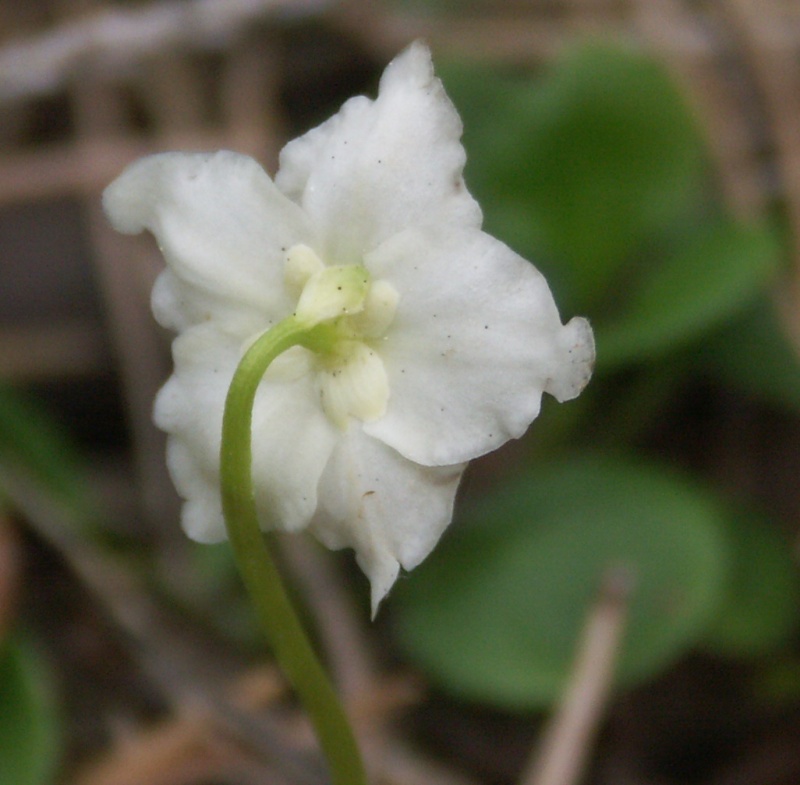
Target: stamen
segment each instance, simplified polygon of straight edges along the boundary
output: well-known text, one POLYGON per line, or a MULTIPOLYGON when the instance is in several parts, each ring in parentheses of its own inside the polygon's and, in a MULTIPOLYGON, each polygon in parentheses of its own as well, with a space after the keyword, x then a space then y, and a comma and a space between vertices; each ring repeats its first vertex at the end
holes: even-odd
POLYGON ((349 324, 355 333, 365 338, 379 338, 383 336, 394 319, 399 299, 399 293, 388 281, 378 280, 371 285, 366 297, 363 311, 349 319, 349 324))
POLYGON ((295 299, 300 297, 304 287, 312 276, 324 269, 324 264, 312 248, 304 244, 298 244, 291 247, 287 254, 284 269, 284 281, 288 291, 295 299))
POLYGON ((322 407, 331 422, 341 429, 346 429, 350 416, 366 422, 377 419, 385 413, 389 397, 388 377, 381 358, 369 344, 370 340, 382 337, 395 317, 399 296, 395 288, 386 281, 371 282, 367 269, 358 265, 327 266, 309 246, 299 244, 292 247, 287 254, 284 276, 288 292, 298 298, 294 318, 310 328, 304 341, 274 372, 274 378, 289 380, 313 369, 317 376, 322 407))
POLYGON ((352 416, 364 421, 376 420, 385 413, 389 398, 389 383, 383 362, 376 352, 360 341, 349 341, 340 347, 343 353, 342 360, 333 367, 319 371, 321 401, 324 411, 332 422, 343 430, 347 427, 348 417, 352 416))
POLYGON ((312 326, 347 315, 358 313, 363 310, 365 299, 370 287, 369 275, 363 267, 352 265, 326 267, 310 277, 305 285, 300 296, 295 313, 298 319, 312 326))

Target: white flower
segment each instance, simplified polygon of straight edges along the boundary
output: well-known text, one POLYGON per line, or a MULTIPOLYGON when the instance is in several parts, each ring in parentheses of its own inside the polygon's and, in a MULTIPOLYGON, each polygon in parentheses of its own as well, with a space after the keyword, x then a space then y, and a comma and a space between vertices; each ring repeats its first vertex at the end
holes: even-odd
POLYGON ((464 186, 460 119, 433 72, 428 49, 417 42, 392 62, 383 74, 377 99, 353 98, 330 120, 284 147, 274 183, 252 159, 233 153, 155 155, 133 164, 104 192, 104 206, 116 229, 130 234, 147 228, 156 236, 168 265, 153 288, 152 305, 159 323, 178 332, 173 347, 175 371, 157 397, 154 419, 169 435, 167 460, 174 481, 185 501, 181 522, 191 538, 208 542, 225 539, 219 485, 221 423, 226 392, 243 351, 266 330, 294 312, 311 323, 327 321, 336 326, 335 346, 319 354, 297 346, 275 360, 258 389, 253 415, 253 474, 258 512, 263 529, 309 530, 329 548, 352 547, 371 582, 373 609, 391 588, 401 566, 411 570, 427 556, 451 519, 454 495, 466 462, 522 435, 538 412, 543 391, 563 401, 578 395, 590 376, 594 353, 591 329, 580 317, 563 326, 546 282, 533 266, 481 229, 481 211, 464 186), (344 275, 352 302, 343 303, 331 294, 330 275, 344 275))

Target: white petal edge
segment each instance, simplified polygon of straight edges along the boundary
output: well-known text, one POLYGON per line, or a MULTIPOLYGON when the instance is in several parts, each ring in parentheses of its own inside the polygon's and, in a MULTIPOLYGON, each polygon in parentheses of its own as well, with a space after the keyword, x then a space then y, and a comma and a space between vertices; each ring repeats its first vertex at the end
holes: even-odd
POLYGON ((400 293, 396 316, 384 339, 377 346, 389 377, 390 397, 385 416, 364 424, 364 430, 413 461, 430 466, 456 464, 489 452, 509 439, 521 436, 539 412, 541 396, 546 390, 563 400, 577 395, 590 377, 594 355, 592 332, 585 320, 578 319, 563 327, 546 281, 530 263, 483 231, 410 231, 393 238, 367 257, 366 265, 374 277, 387 279, 400 293))
POLYGON ((351 547, 355 549, 358 564, 370 580, 373 618, 380 603, 392 587, 401 567, 409 571, 423 561, 433 548, 452 519, 454 499, 465 464, 443 467, 424 467, 407 460, 393 449, 369 437, 354 424, 337 445, 320 481, 318 510, 309 529, 323 544, 332 549, 351 547))
POLYGON ((480 208, 467 191, 461 176, 466 156, 460 141, 462 124, 439 79, 434 77, 429 48, 416 41, 386 67, 375 102, 359 96, 347 102, 336 116, 283 148, 276 184, 306 210, 323 238, 326 261, 332 264, 358 263, 362 254, 409 226, 440 224, 478 227, 482 219, 480 208))
POLYGON ((168 327, 178 328, 213 318, 223 324, 238 310, 255 310, 277 320, 291 312, 292 306, 282 281, 285 250, 299 242, 314 245, 314 235, 304 213, 280 192, 255 160, 226 150, 215 153, 166 153, 149 156, 130 165, 103 193, 103 206, 114 228, 125 233, 137 233, 147 229, 155 235, 172 275, 162 281, 154 296, 157 318, 168 327))
MULTIPOLYGON (((223 411, 229 385, 239 359, 239 346, 231 337, 219 332, 213 325, 200 325, 186 331, 173 342, 175 372, 158 394, 154 412, 156 424, 170 436, 169 468, 177 488, 187 503, 184 508, 183 521, 189 536, 202 541, 217 541, 225 537, 219 494, 219 460, 223 411)), ((265 529, 300 530, 308 524, 317 506, 317 486, 334 446, 337 433, 320 409, 313 377, 306 375, 285 380, 263 380, 257 394, 253 411, 253 479, 260 524, 265 529)))

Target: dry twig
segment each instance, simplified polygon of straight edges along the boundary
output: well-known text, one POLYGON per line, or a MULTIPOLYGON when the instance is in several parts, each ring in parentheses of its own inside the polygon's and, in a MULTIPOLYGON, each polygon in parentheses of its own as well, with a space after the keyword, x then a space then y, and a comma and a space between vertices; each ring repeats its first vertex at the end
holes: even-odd
POLYGON ((60 553, 75 575, 116 623, 131 654, 170 704, 175 715, 180 716, 187 706, 207 717, 209 725, 221 738, 232 739, 255 755, 267 769, 281 772, 293 785, 320 785, 324 780, 321 766, 301 752, 282 726, 264 714, 257 715, 238 706, 219 685, 228 683, 235 666, 218 656, 210 660, 194 638, 184 634, 182 625, 153 602, 130 571, 116 561, 75 535, 76 524, 65 510, 40 486, 11 465, 0 464, 3 491, 13 509, 20 512, 42 538, 60 553))
POLYGON ((546 728, 536 751, 520 780, 520 785, 576 785, 587 760, 597 728, 611 691, 614 669, 617 660, 632 587, 630 577, 626 570, 612 569, 604 576, 596 602, 589 614, 570 679, 557 712, 546 728))
POLYGON ((700 21, 696 10, 680 0, 633 0, 633 11, 637 26, 646 40, 664 59, 683 87, 704 127, 721 189, 729 205, 742 220, 763 218, 767 210, 768 193, 763 162, 759 160, 758 151, 761 143, 752 112, 752 98, 747 91, 749 84, 741 76, 727 48, 725 35, 710 20, 700 21), (681 50, 674 46, 675 34, 677 30, 687 46, 681 50))
POLYGON ((103 9, 32 38, 11 43, 0 49, 0 101, 32 97, 58 91, 76 71, 90 67, 95 72, 122 71, 134 65, 144 56, 177 48, 222 49, 249 25, 270 15, 301 16, 319 12, 329 4, 328 0, 169 0, 134 9, 103 9))
POLYGON ((796 4, 766 0, 730 0, 725 6, 732 19, 761 95, 771 127, 775 158, 785 202, 785 210, 793 241, 793 273, 790 280, 777 295, 784 323, 798 353, 800 353, 800 232, 800 68, 796 63, 800 50, 800 10, 796 4))

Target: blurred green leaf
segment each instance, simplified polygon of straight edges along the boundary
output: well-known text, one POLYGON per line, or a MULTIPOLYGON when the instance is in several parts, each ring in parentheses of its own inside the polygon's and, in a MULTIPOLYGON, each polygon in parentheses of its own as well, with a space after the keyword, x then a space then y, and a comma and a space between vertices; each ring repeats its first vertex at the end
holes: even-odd
POLYGON ((621 309, 604 325, 598 323, 596 331, 599 366, 603 370, 634 361, 643 361, 687 343, 719 324, 755 299, 777 267, 780 250, 775 235, 765 228, 721 221, 699 234, 697 238, 680 252, 653 265, 640 280, 630 280, 621 309))
POLYGON ((6 640, 0 652, 0 782, 16 785, 52 785, 56 766, 58 747, 58 725, 48 675, 43 663, 29 642, 21 639, 6 640))
POLYGON ((797 572, 789 546, 769 523, 746 513, 740 513, 729 516, 728 526, 732 557, 726 598, 717 617, 704 638, 705 644, 716 651, 733 656, 752 656, 766 653, 786 642, 797 625, 800 595, 797 572))
POLYGON ((691 210, 699 198, 704 175, 700 135, 681 95, 663 67, 648 55, 617 46, 592 44, 569 53, 539 82, 468 67, 442 69, 445 82, 464 118, 468 155, 467 178, 486 211, 487 227, 527 255, 559 257, 558 274, 565 276, 570 308, 583 309, 610 281, 645 238, 691 210))
POLYGON ((698 358, 701 368, 727 385, 755 396, 772 405, 797 413, 800 409, 800 358, 791 345, 779 321, 775 306, 763 295, 732 323, 705 343, 698 358))
POLYGON ((754 686, 757 694, 762 698, 768 701, 773 705, 790 703, 795 705, 800 698, 800 662, 795 654, 788 657, 772 659, 764 663, 762 669, 757 673, 754 686))
POLYGON ((618 684, 629 685, 657 673, 700 637, 722 600, 727 562, 721 515, 715 502, 685 480, 654 467, 608 458, 597 457, 570 461, 506 485, 463 512, 461 525, 398 592, 399 634, 410 656, 444 687, 466 698, 515 709, 535 709, 556 700, 565 685, 582 627, 602 579, 609 569, 624 568, 635 577, 635 587, 618 670, 618 684))
POLYGON ((58 428, 45 412, 23 394, 0 381, 0 458, 29 471, 52 491, 84 520, 92 518, 91 506, 85 478, 81 470, 81 461, 76 450, 62 430, 58 428))

